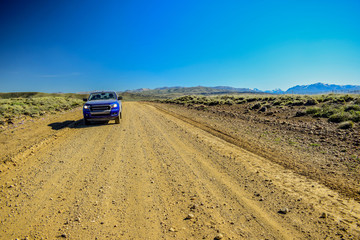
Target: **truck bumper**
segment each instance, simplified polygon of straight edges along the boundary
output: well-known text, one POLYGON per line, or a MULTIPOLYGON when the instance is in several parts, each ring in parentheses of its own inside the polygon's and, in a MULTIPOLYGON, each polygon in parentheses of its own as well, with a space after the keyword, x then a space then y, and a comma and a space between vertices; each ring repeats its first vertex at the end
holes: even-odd
POLYGON ((83 114, 85 120, 90 121, 106 121, 113 120, 117 118, 118 118, 120 111, 111 111, 110 114, 98 114, 100 113, 93 114, 89 111, 84 111, 83 114))

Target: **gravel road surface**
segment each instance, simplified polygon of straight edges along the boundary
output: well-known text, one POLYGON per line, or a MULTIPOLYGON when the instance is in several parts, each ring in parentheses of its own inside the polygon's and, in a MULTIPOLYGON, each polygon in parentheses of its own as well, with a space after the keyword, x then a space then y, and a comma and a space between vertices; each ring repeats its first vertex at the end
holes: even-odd
POLYGON ((222 138, 203 128, 160 110, 149 104, 125 101, 123 117, 120 124, 93 124, 87 127, 82 123, 81 109, 47 117, 4 130, 0 137, 2 162, 0 176, 0 239, 192 239, 359 239, 360 207, 358 202, 343 197, 322 185, 306 178, 241 148, 222 138))

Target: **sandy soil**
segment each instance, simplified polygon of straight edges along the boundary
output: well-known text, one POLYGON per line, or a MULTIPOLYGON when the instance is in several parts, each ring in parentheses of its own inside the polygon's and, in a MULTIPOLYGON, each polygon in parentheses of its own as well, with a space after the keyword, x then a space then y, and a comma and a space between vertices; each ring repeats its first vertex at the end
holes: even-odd
POLYGON ((135 103, 124 103, 124 112, 121 124, 95 124, 88 126, 82 125, 80 109, 31 122, 25 123, 18 127, 2 131, 0 137, 0 154, 2 162, 0 176, 0 239, 55 239, 59 238, 76 239, 359 239, 360 205, 355 201, 344 198, 334 191, 321 184, 236 145, 223 133, 157 108, 149 104, 135 103))

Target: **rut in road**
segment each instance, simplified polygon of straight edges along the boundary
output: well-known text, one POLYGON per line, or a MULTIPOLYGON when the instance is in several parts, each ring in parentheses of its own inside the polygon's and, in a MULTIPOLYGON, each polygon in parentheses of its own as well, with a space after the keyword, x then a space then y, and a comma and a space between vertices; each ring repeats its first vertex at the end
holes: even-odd
POLYGON ((359 204, 340 199, 328 200, 327 194, 338 195, 320 185, 298 176, 264 159, 233 145, 173 116, 160 111, 150 105, 138 103, 124 103, 124 114, 120 125, 114 124, 93 124, 88 127, 78 123, 71 128, 58 130, 63 132, 61 136, 27 157, 15 168, 1 174, 0 231, 0 239, 29 238, 48 238, 65 237, 71 239, 213 239, 221 234, 226 239, 294 239, 345 238, 357 236, 359 204), (319 218, 323 211, 330 212, 332 217, 319 218), (288 208, 286 214, 277 213, 280 208, 288 208), (348 221, 338 221, 339 217, 348 221))

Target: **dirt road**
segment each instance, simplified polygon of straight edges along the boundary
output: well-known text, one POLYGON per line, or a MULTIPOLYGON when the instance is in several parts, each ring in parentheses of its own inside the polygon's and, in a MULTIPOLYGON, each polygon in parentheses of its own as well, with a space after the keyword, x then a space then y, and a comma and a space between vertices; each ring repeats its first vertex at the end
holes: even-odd
POLYGON ((236 146, 200 128, 147 104, 137 103, 124 103, 124 112, 121 124, 94 124, 88 127, 82 124, 80 109, 3 131, 0 137, 2 160, 7 162, 2 165, 0 176, 0 239, 55 239, 59 238, 76 239, 359 239, 360 206, 356 201, 344 199, 336 193, 317 183, 236 146))

